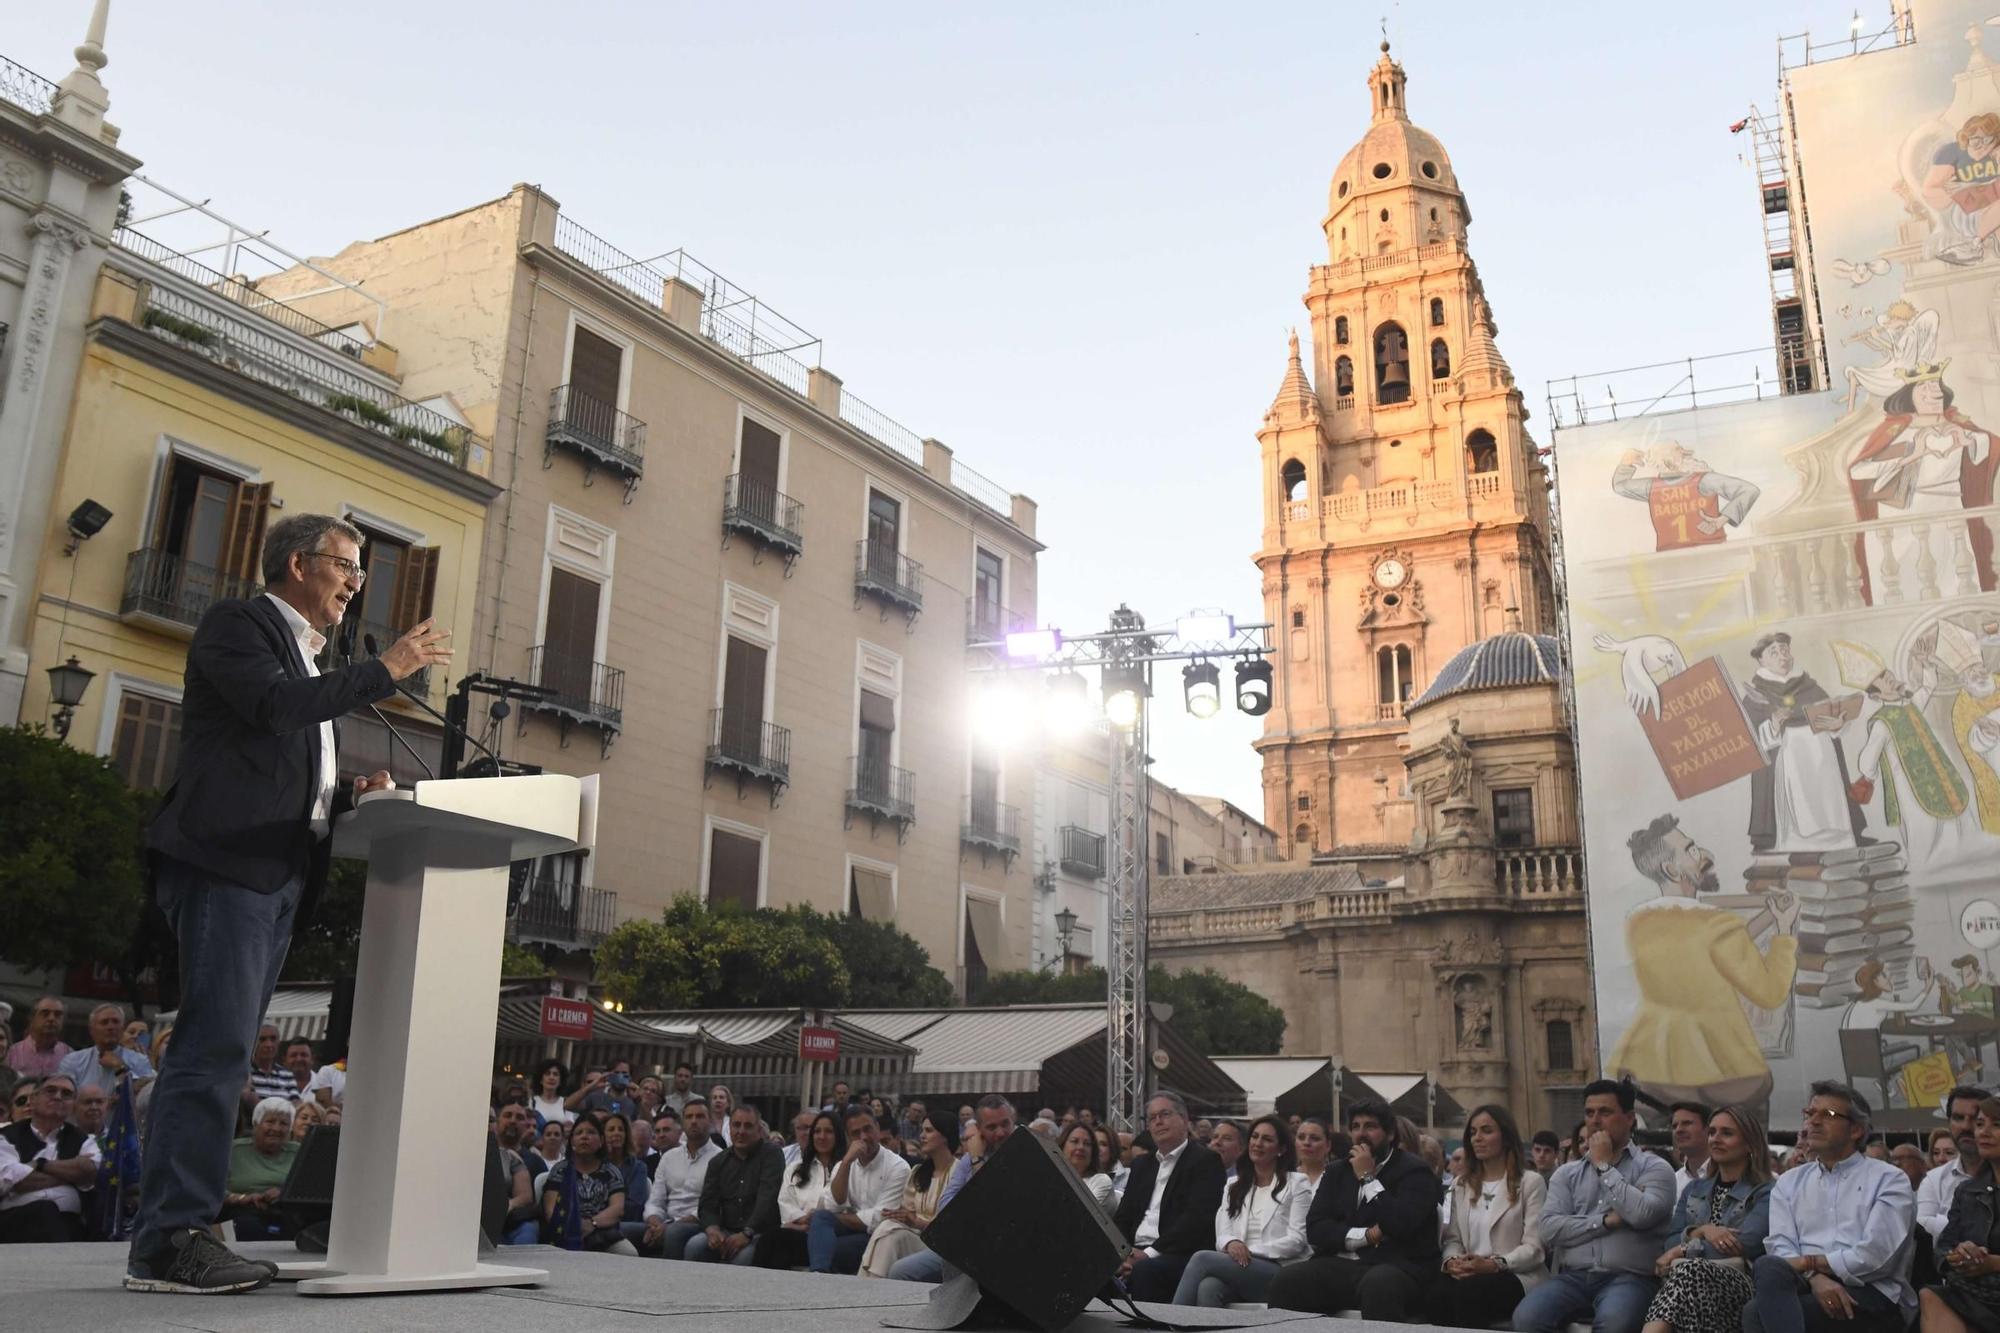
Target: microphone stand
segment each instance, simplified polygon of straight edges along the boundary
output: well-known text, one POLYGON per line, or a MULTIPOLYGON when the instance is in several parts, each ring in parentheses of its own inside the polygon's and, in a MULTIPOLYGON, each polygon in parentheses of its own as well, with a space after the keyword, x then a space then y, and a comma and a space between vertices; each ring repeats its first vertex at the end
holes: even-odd
MULTIPOLYGON (((436 772, 400 731, 375 704, 371 703, 366 705, 373 716, 431 779, 436 779, 436 772)), ((345 650, 343 654, 347 666, 353 667, 352 633, 343 636, 345 650)))
MULTIPOLYGON (((400 695, 440 722, 448 736, 454 733, 477 749, 480 753, 493 761, 497 775, 501 769, 501 761, 498 755, 471 734, 468 729, 455 723, 418 694, 407 688, 398 680, 391 683, 400 695)), ((380 649, 376 637, 371 633, 364 635, 364 647, 371 658, 380 660, 380 649)))

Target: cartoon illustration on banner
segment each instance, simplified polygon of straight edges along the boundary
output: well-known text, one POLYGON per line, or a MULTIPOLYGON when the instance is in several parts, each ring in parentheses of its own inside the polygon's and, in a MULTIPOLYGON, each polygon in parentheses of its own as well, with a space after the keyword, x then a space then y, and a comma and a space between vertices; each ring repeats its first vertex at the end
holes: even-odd
POLYGON ((1769 1102, 1773 1116, 1795 1116, 1810 1080, 1838 1076, 1880 1101, 1890 1127, 1927 1128, 1952 1082, 2000 1077, 1993 948, 2000 945, 2000 596, 1996 596, 1995 422, 2000 422, 2000 72, 1980 47, 2000 17, 1959 4, 1918 5, 1915 42, 1789 72, 1797 154, 1815 165, 1809 185, 1828 389, 1561 429, 1557 432, 1600 1031, 1606 1073, 1631 1075, 1658 1099, 1769 1102))

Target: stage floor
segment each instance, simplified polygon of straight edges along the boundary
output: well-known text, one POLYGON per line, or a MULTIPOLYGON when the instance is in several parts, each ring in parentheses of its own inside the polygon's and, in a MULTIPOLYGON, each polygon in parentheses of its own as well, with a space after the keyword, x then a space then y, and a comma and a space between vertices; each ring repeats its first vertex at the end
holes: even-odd
MULTIPOLYGON (((0 1246, 0 1326, 112 1331, 182 1329, 222 1333, 268 1333, 272 1330, 324 1330, 328 1333, 387 1333, 394 1330, 482 1333, 521 1327, 578 1327, 601 1333, 623 1330, 713 1330, 732 1333, 876 1333, 885 1317, 929 1301, 928 1285, 678 1263, 532 1247, 508 1247, 494 1261, 548 1268, 551 1277, 542 1287, 402 1295, 305 1297, 283 1282, 246 1295, 204 1297, 136 1294, 122 1291, 122 1244, 0 1246), (571 1308, 537 1311, 534 1303, 571 1308)), ((1316 1319, 1287 1312, 1208 1311, 1162 1306, 1165 1317, 1184 1324, 1282 1325, 1288 1333, 1411 1332, 1411 1327, 1316 1319)), ((280 1262, 301 1257, 288 1243, 240 1246, 243 1253, 280 1262)), ((1117 1322, 1107 1307, 1092 1305, 1097 1318, 1079 1321, 1078 1327, 1113 1328, 1117 1322)))

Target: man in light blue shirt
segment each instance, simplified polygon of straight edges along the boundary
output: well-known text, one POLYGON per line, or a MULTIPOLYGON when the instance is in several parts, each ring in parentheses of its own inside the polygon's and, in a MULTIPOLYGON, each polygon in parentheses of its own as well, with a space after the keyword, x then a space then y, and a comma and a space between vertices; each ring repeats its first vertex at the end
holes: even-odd
POLYGON ((134 1079, 134 1090, 154 1076, 154 1070, 146 1054, 122 1047, 126 1013, 118 1004, 102 1004, 92 1011, 89 1028, 95 1045, 66 1056, 58 1067, 59 1072, 69 1075, 78 1091, 87 1087, 98 1088, 115 1098, 118 1079, 128 1074, 134 1079))
MULTIPOLYGON (((1016 1112, 1010 1101, 1000 1094, 989 1094, 978 1101, 976 1112, 983 1151, 975 1154, 969 1150, 958 1159, 941 1195, 937 1210, 942 1211, 1015 1130, 1016 1112)), ((939 1283, 946 1275, 942 1258, 933 1251, 925 1249, 897 1261, 890 1270, 891 1279, 939 1283)))
POLYGON ((1751 1266, 1755 1295, 1743 1314, 1743 1333, 1899 1333, 1918 1306, 1908 1281, 1913 1249, 1914 1195, 1907 1176, 1893 1164, 1868 1157, 1861 1151, 1869 1130, 1870 1109, 1864 1099, 1847 1085, 1825 1081, 1813 1083, 1799 1141, 1814 1158, 1779 1177, 1773 1189, 1765 1254, 1751 1266))
POLYGON ((1531 1291, 1514 1310, 1513 1328, 1521 1333, 1556 1333, 1571 1323, 1591 1322, 1596 1333, 1638 1333, 1658 1284, 1654 1267, 1666 1244, 1674 1204, 1673 1169, 1663 1160, 1633 1145, 1635 1091, 1630 1084, 1602 1078, 1585 1087, 1584 1111, 1587 1152, 1584 1159, 1559 1166, 1550 1180, 1538 1231, 1554 1275, 1531 1291))

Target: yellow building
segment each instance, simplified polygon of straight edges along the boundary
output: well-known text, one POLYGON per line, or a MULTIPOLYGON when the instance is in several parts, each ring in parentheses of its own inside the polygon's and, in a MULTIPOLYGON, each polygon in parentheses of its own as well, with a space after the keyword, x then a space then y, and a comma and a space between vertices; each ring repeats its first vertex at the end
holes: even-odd
MULTIPOLYGON (((489 452, 447 400, 420 405, 401 396, 393 349, 367 347, 129 230, 121 230, 97 277, 38 570, 24 720, 55 718, 46 668, 73 658, 95 677, 67 724, 71 744, 108 756, 135 787, 162 787, 172 779, 186 648, 202 612, 217 599, 255 595, 264 526, 285 513, 323 512, 343 516, 363 530, 367 582, 327 662, 371 632, 387 641, 427 614, 452 622, 467 614, 475 593, 488 502, 497 491, 481 474, 489 452), (61 521, 89 501, 111 511, 101 530, 77 541, 61 521)), ((341 767, 351 774, 389 767, 404 782, 423 774, 372 717, 359 713, 344 723, 341 767)), ((399 698, 383 706, 434 766, 439 733, 399 698)), ((443 682, 418 678, 437 703, 443 682)))

